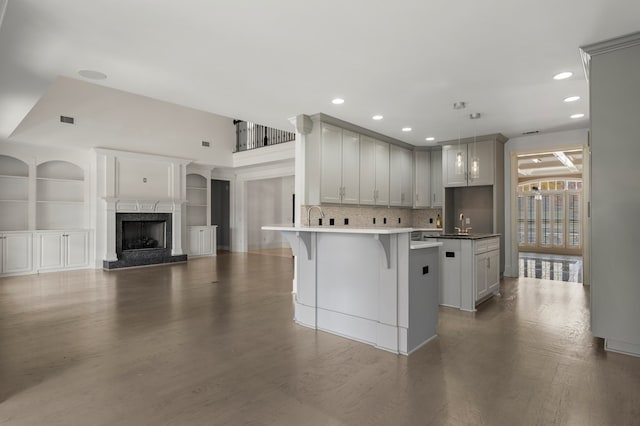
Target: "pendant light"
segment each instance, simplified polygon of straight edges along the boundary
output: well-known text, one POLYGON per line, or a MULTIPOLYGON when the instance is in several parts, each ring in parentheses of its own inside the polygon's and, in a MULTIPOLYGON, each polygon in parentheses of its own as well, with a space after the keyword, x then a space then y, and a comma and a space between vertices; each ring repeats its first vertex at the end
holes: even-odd
MULTIPOLYGON (((458 131, 459 129, 458 144, 458 150, 456 155, 455 168, 455 174, 459 176, 465 174, 464 154, 462 151, 460 142, 461 136, 461 123, 460 121, 458 131)), ((454 110, 463 110, 466 106, 465 102, 456 102, 453 106, 454 110)))
MULTIPOLYGON (((474 134, 473 155, 471 160, 470 175, 470 179, 478 179, 480 174, 479 167, 480 167, 479 160, 477 156, 476 142, 477 134, 477 126, 474 122, 474 134)), ((480 113, 473 113, 469 115, 469 119, 475 120, 480 119, 481 115, 480 113)))

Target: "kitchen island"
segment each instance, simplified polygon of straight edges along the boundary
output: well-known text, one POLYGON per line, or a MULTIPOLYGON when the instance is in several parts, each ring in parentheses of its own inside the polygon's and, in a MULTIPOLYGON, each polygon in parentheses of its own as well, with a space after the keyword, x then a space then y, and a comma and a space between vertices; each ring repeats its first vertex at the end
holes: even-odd
POLYGON ((440 242, 410 242, 411 228, 296 227, 290 226, 264 226, 263 230, 280 231, 290 244, 295 258, 294 289, 295 321, 304 326, 333 333, 369 344, 381 349, 406 355, 417 349, 435 337, 438 318, 439 286, 440 242))

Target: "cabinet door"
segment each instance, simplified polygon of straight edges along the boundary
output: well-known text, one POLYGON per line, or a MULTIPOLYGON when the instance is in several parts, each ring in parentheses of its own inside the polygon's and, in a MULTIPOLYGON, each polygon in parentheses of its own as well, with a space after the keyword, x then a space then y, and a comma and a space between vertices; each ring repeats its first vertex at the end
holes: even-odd
POLYGON ((400 206, 402 203, 402 175, 401 171, 402 165, 402 155, 399 147, 390 144, 390 169, 389 202, 390 206, 400 206))
POLYGON ((341 202, 344 204, 358 204, 359 200, 359 156, 360 138, 358 134, 343 129, 342 138, 342 197, 341 202))
POLYGON ((38 270, 55 269, 62 269, 64 266, 64 238, 62 232, 57 233, 45 233, 37 234, 38 244, 38 270))
POLYGON ((200 253, 201 241, 200 243, 201 237, 201 227, 188 227, 188 235, 189 239, 188 244, 188 255, 198 255, 202 253, 200 253))
POLYGON ((380 141, 375 141, 375 176, 376 198, 376 205, 382 205, 389 206, 389 195, 390 173, 389 169, 390 165, 390 144, 380 141))
POLYGON ((68 268, 79 268, 88 266, 89 262, 89 232, 77 231, 79 232, 64 232, 65 238, 65 266, 68 268))
POLYGON ((401 152, 402 163, 401 174, 402 172, 401 185, 401 193, 402 205, 404 206, 413 207, 414 189, 414 167, 413 152, 403 148, 401 152))
POLYGON ((203 254, 211 254, 213 251, 213 235, 212 228, 208 227, 202 229, 200 233, 201 238, 201 242, 200 253, 203 254))
POLYGON ((427 151, 415 151, 415 194, 414 207, 430 207, 430 153, 427 151))
POLYGON ((475 270, 476 292, 476 301, 480 299, 486 295, 488 291, 487 279, 488 257, 486 253, 482 253, 475 256, 475 270))
POLYGON ((500 250, 495 250, 487 253, 487 259, 488 263, 487 268, 487 293, 499 292, 500 276, 500 250))
POLYGON ((322 123, 321 132, 321 171, 320 194, 320 201, 326 203, 341 203, 342 155, 342 129, 322 123))
POLYGON ((463 144, 459 146, 457 145, 448 145, 443 147, 442 154, 442 162, 443 172, 442 174, 444 187, 453 187, 466 186, 467 184, 466 172, 467 168, 467 145, 463 144), (456 174, 457 153, 460 152, 462 156, 463 166, 463 174, 456 174))
POLYGON ((468 184, 469 186, 492 185, 494 184, 495 160, 495 142, 491 141, 485 141, 481 142, 477 142, 475 145, 472 143, 467 146, 468 152, 467 170, 471 170, 471 163, 474 156, 478 158, 479 174, 478 178, 472 178, 469 172, 468 184))
POLYGON ((375 205, 376 174, 376 146, 374 140, 363 135, 360 140, 360 170, 359 172, 360 188, 359 192, 360 204, 367 205, 375 205))
POLYGON ((28 272, 32 270, 32 234, 4 234, 3 239, 0 243, 3 247, 1 255, 0 263, 4 263, 0 269, 0 272, 9 274, 10 273, 28 272))
POLYGON ((443 194, 442 167, 442 151, 432 151, 430 156, 431 176, 431 186, 430 184, 431 191, 430 202, 431 207, 441 207, 442 205, 443 194))

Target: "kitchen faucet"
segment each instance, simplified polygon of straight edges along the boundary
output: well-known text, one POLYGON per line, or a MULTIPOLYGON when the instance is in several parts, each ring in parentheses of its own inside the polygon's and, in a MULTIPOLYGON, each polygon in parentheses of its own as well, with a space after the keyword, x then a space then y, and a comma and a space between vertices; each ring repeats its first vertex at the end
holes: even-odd
POLYGON ((314 205, 308 207, 308 220, 307 222, 308 226, 311 226, 311 210, 315 208, 319 210, 320 214, 320 218, 324 218, 324 214, 320 206, 316 205, 314 205))
POLYGON ((471 227, 465 228, 464 223, 464 214, 462 213, 461 212, 459 217, 460 223, 460 227, 456 227, 453 229, 456 229, 459 235, 460 234, 467 234, 470 232, 468 231, 472 229, 471 227))

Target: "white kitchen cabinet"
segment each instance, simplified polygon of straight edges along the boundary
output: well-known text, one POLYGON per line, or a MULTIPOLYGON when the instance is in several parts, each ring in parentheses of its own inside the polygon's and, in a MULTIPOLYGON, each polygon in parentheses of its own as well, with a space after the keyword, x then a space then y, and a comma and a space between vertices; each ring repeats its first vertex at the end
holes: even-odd
POLYGON ((188 239, 189 237, 188 246, 189 249, 188 254, 191 256, 216 256, 216 226, 188 226, 188 239))
POLYGON ((360 198, 359 203, 363 205, 389 205, 389 144, 366 136, 360 136, 360 198))
POLYGON ((33 237, 31 232, 6 232, 0 234, 0 275, 11 275, 15 274, 28 273, 32 271, 33 259, 33 254, 32 245, 33 237))
POLYGON ((322 122, 321 139, 320 202, 327 203, 358 204, 359 200, 359 184, 360 172, 359 168, 360 156, 360 138, 358 134, 322 122))
POLYGON ((483 141, 476 143, 474 148, 474 143, 445 145, 442 152, 443 179, 444 187, 476 186, 485 185, 493 185, 495 181, 495 141, 483 141), (470 173, 472 160, 474 156, 478 158, 479 162, 479 176, 476 178, 472 178, 470 173), (462 155, 463 166, 463 174, 456 174, 456 165, 459 151, 462 155))
POLYGON ((475 271, 474 269, 476 295, 475 302, 479 301, 488 295, 493 293, 497 293, 499 289, 500 271, 499 264, 500 260, 499 243, 499 238, 493 238, 489 239, 479 240, 474 243, 475 259, 475 271))
POLYGON ((406 206, 411 207, 413 204, 413 156, 412 151, 395 145, 390 145, 390 200, 389 204, 392 206, 406 206))
POLYGON ((415 192, 414 207, 418 208, 431 206, 431 201, 430 197, 431 191, 431 185, 430 160, 431 156, 429 151, 415 151, 415 192))
POLYGON ((40 231, 35 233, 36 239, 36 268, 38 272, 43 271, 63 270, 68 269, 77 269, 89 267, 90 232, 82 230, 72 231, 40 231))
POLYGON ((430 188, 431 193, 430 198, 431 207, 442 207, 443 201, 443 196, 442 151, 440 150, 430 152, 430 172, 431 176, 430 183, 431 183, 430 188))
POLYGON ((438 241, 442 242, 442 276, 440 292, 440 305, 458 308, 467 311, 475 311, 476 304, 491 295, 499 293, 500 271, 500 243, 499 236, 481 239, 449 238, 439 238, 438 241))

